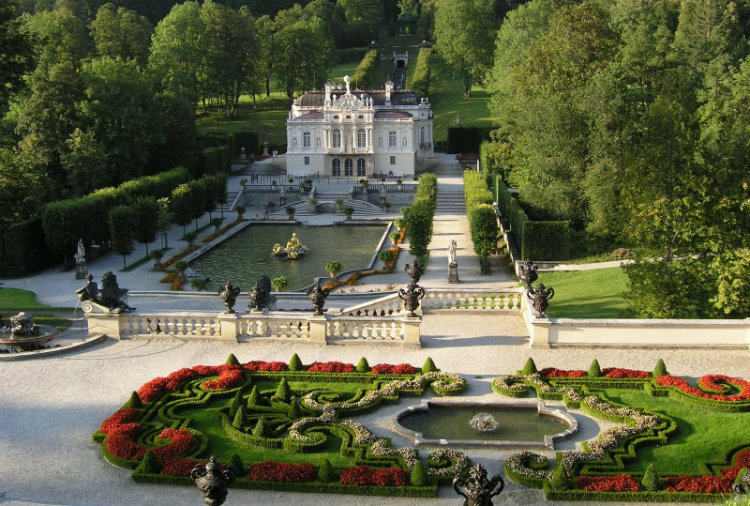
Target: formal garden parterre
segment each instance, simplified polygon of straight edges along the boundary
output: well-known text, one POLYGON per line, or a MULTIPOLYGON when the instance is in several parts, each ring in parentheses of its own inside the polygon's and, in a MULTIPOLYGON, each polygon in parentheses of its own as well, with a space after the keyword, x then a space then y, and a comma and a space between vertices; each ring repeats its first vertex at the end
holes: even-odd
POLYGON ((376 409, 384 402, 394 401, 404 395, 422 395, 429 385, 437 395, 455 395, 468 386, 463 377, 438 371, 430 358, 420 369, 407 364, 378 364, 371 367, 364 358, 356 365, 337 362, 319 362, 304 366, 295 353, 288 363, 256 361, 240 364, 232 354, 224 365, 185 368, 147 382, 116 412, 103 422, 93 437, 101 446, 104 457, 114 465, 131 469, 133 481, 188 484, 191 469, 212 455, 224 466, 231 466, 238 477, 234 486, 247 488, 342 493, 434 497, 439 482, 449 480, 469 468, 470 462, 466 456, 454 450, 438 450, 430 455, 425 466, 414 448, 392 448, 389 439, 377 437, 364 425, 347 418, 376 409))
POLYGON ((721 375, 707 375, 698 379, 695 387, 684 379, 669 375, 662 360, 658 362, 653 372, 601 367, 595 359, 588 370, 563 370, 551 367, 538 370, 530 358, 518 374, 500 376, 493 381, 493 390, 503 396, 526 397, 533 390, 538 398, 562 401, 567 407, 580 410, 596 418, 619 424, 600 433, 597 439, 584 442, 581 449, 557 453, 554 470, 546 457, 525 451, 511 455, 505 462, 505 473, 513 480, 530 487, 542 488, 549 499, 681 502, 704 502, 723 499, 737 487, 741 490, 747 487, 743 480, 750 462, 750 381, 721 375))

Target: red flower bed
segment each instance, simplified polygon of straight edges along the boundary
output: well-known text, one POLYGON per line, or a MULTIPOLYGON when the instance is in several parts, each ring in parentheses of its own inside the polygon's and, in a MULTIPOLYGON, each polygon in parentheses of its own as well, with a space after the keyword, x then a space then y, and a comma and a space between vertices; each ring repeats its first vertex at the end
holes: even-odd
POLYGON ((162 392, 167 391, 173 392, 177 390, 182 382, 202 375, 198 369, 205 366, 197 366, 193 368, 184 368, 174 372, 165 377, 159 377, 155 378, 141 386, 137 393, 142 402, 149 403, 159 396, 162 392))
POLYGON ((703 376, 699 381, 700 385, 709 390, 719 392, 726 392, 729 388, 717 383, 728 383, 741 391, 737 394, 729 395, 718 393, 714 394, 705 392, 698 388, 690 386, 684 379, 675 377, 670 375, 665 375, 656 378, 656 382, 661 386, 671 386, 676 388, 687 394, 697 397, 714 400, 732 402, 750 400, 750 382, 737 378, 733 378, 722 375, 711 375, 703 376))
POLYGON ((141 460, 148 449, 131 440, 132 434, 124 431, 114 431, 109 433, 106 440, 106 447, 110 454, 121 459, 128 460, 141 460))
POLYGON ((610 378, 632 378, 645 379, 650 377, 650 373, 646 371, 642 371, 629 369, 615 368, 606 368, 601 370, 605 377, 610 378))
POLYGON ((354 372, 355 366, 352 364, 335 361, 331 361, 329 362, 315 362, 309 366, 307 370, 308 372, 327 373, 349 373, 354 372))
POLYGON ((194 437, 187 429, 166 429, 157 436, 161 439, 170 440, 170 442, 167 446, 153 449, 154 454, 160 461, 164 465, 169 462, 176 460, 181 455, 190 450, 194 443, 194 437))
POLYGON ((211 390, 220 390, 234 387, 240 384, 243 380, 242 368, 237 365, 224 365, 219 367, 219 378, 216 380, 210 380, 203 383, 201 387, 211 390))
POLYGON ((136 408, 128 408, 119 410, 102 422, 98 431, 105 434, 109 434, 114 431, 131 431, 136 428, 140 428, 140 425, 136 421, 140 413, 140 410, 136 408))
POLYGON ((340 482, 345 485, 366 486, 374 485, 375 486, 405 486, 407 474, 405 470, 399 468, 379 469, 373 469, 368 466, 357 466, 343 470, 341 475, 340 482))
POLYGON ((297 464, 287 463, 280 463, 272 461, 268 461, 253 465, 248 476, 249 480, 264 481, 287 482, 302 482, 311 481, 315 479, 317 475, 317 468, 311 463, 301 463, 297 464))
POLYGON ((201 462, 191 459, 175 459, 177 460, 172 460, 165 463, 162 468, 160 474, 176 476, 190 476, 193 468, 201 462))
POLYGON ((256 361, 252 361, 243 365, 243 368, 250 371, 275 372, 281 372, 287 370, 287 364, 283 362, 274 362, 256 361))
POLYGON ((629 475, 625 474, 614 476, 596 476, 592 477, 586 476, 580 476, 576 478, 576 482, 579 488, 584 490, 604 492, 619 492, 626 491, 635 492, 640 490, 640 484, 629 475))
POLYGON ((700 493, 730 493, 732 490, 733 479, 725 476, 680 476, 676 477, 668 477, 663 479, 663 483, 668 491, 700 493))
POLYGON ((393 365, 387 364, 377 364, 371 368, 371 374, 389 374, 398 375, 413 374, 417 371, 413 366, 404 363, 404 364, 393 365))
POLYGON ((586 372, 582 370, 565 370, 554 368, 545 368, 539 371, 540 375, 544 377, 572 378, 582 378, 586 377, 586 372))

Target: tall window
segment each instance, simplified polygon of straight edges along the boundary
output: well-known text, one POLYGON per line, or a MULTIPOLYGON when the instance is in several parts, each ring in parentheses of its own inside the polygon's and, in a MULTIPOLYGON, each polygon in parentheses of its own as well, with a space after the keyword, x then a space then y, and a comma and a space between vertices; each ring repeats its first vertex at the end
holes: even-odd
POLYGON ((347 158, 346 160, 345 158, 345 176, 352 176, 353 174, 353 164, 352 160, 347 158))
POLYGON ((340 176, 341 170, 341 166, 340 159, 336 158, 332 160, 332 175, 335 176, 340 176))
POLYGON ((310 147, 311 145, 311 139, 310 132, 303 132, 303 147, 310 147))
POLYGON ((341 146, 341 131, 338 129, 334 129, 333 132, 333 147, 336 148, 340 148, 341 146))
POLYGON ((359 129, 357 132, 357 147, 362 148, 366 147, 366 133, 364 129, 359 129))
POLYGON ((365 176, 366 174, 366 170, 365 161, 362 157, 357 160, 357 176, 365 176))
POLYGON ((396 147, 397 145, 397 139, 396 132, 394 131, 390 131, 389 134, 389 144, 388 142, 389 147, 396 147))
POLYGON ((310 158, 309 156, 305 156, 304 159, 304 165, 309 165, 310 163, 310 158))
POLYGON ((424 144, 425 142, 425 129, 424 127, 420 127, 420 143, 424 144))

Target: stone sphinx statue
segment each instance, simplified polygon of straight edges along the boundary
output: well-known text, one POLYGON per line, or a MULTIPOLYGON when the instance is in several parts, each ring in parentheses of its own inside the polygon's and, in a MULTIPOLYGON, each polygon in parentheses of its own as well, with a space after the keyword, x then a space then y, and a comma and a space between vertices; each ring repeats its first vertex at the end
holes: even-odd
POLYGON ((85 312, 91 312, 94 308, 91 303, 95 304, 104 311, 114 313, 118 313, 124 311, 134 311, 136 308, 131 307, 123 300, 126 296, 128 290, 119 287, 115 274, 108 270, 101 278, 102 288, 100 289, 90 273, 85 276, 86 284, 76 292, 80 301, 85 302, 82 306, 85 312))

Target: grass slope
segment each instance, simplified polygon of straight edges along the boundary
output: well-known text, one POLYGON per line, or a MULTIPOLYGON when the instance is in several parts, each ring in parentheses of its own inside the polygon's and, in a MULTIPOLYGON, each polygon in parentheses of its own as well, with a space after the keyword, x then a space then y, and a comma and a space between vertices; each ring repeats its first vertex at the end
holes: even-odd
POLYGON ((698 464, 714 461, 723 461, 731 450, 750 441, 750 412, 730 413, 710 411, 682 404, 665 397, 653 397, 641 390, 607 389, 606 394, 610 400, 633 407, 667 415, 676 420, 678 425, 677 433, 671 436, 666 445, 644 445, 637 450, 638 460, 629 463, 626 467, 627 472, 644 472, 650 463, 654 464, 660 475, 700 475, 706 473, 698 464))
POLYGON ((553 287, 555 291, 554 298, 550 300, 547 314, 552 317, 561 318, 633 318, 632 314, 628 308, 624 294, 626 288, 627 276, 621 267, 583 271, 550 272, 540 273, 537 283, 542 283, 547 287, 553 287))
POLYGON ((16 314, 23 311, 30 312, 34 315, 34 323, 38 325, 46 325, 53 326, 61 330, 66 328, 72 323, 71 319, 55 316, 54 313, 72 313, 73 308, 61 307, 52 307, 39 303, 36 299, 36 294, 30 291, 21 289, 5 287, 0 287, 0 314, 2 314, 4 323, 7 324, 7 316, 16 314))

